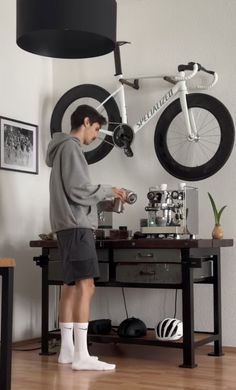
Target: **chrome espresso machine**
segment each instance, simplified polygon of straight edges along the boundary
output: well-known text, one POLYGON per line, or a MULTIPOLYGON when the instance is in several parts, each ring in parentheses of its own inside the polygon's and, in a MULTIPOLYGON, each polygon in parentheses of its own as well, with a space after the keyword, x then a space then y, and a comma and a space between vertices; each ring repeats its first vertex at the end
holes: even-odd
POLYGON ((148 236, 160 236, 178 238, 184 235, 191 238, 195 238, 198 233, 199 226, 198 215, 198 189, 192 186, 188 186, 184 183, 179 183, 178 189, 174 188, 168 189, 166 184, 162 184, 159 186, 149 188, 149 192, 147 194, 148 204, 145 208, 148 214, 148 218, 140 220, 140 228, 142 233, 148 236))

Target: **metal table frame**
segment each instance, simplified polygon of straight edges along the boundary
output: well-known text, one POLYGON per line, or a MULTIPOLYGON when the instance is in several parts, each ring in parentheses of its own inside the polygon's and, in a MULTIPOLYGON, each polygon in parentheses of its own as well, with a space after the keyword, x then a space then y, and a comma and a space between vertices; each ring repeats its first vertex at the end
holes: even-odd
POLYGON ((15 259, 6 259, 7 260, 11 260, 12 265, 1 265, 1 260, 6 260, 4 259, 0 259, 0 275, 2 278, 2 287, 1 310, 1 336, 0 359, 0 390, 11 390, 11 374, 12 352, 12 329, 13 307, 13 283, 14 273, 15 259))
MULTIPOLYGON (((111 266, 110 278, 109 282, 97 282, 96 286, 119 287, 130 287, 166 289, 182 289, 182 301, 183 338, 182 342, 164 342, 153 339, 141 338, 131 339, 116 337, 108 335, 89 335, 90 341, 102 342, 131 343, 149 345, 156 345, 174 348, 181 348, 183 351, 183 364, 179 367, 196 368, 195 357, 195 351, 196 347, 213 342, 214 346, 213 352, 208 355, 219 356, 223 355, 222 346, 221 294, 220 248, 234 245, 232 239, 216 240, 199 239, 197 240, 174 240, 141 239, 137 240, 119 240, 113 241, 109 240, 97 241, 97 248, 109 248, 109 259, 111 266), (124 283, 116 282, 113 277, 113 249, 136 248, 145 249, 149 248, 172 249, 180 249, 181 255, 182 283, 177 284, 139 283, 124 283), (194 293, 193 289, 194 283, 211 284, 213 287, 213 302, 214 328, 213 332, 194 332, 194 293), (213 263, 213 276, 197 281, 193 279, 193 269, 199 266, 201 259, 209 256, 213 263), (202 338, 195 338, 196 333, 201 333, 202 338)), ((30 247, 39 247, 43 250, 41 256, 35 257, 36 264, 40 266, 42 270, 42 329, 41 352, 44 356, 50 354, 48 347, 48 343, 50 336, 48 328, 48 317, 49 307, 48 303, 49 285, 58 284, 63 284, 57 281, 48 280, 48 264, 50 253, 50 248, 57 248, 57 241, 30 241, 30 247)))

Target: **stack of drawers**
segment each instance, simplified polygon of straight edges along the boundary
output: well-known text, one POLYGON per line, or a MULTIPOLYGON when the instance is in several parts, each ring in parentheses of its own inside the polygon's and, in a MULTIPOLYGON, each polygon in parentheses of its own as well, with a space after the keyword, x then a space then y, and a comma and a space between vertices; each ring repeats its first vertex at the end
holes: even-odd
MULTIPOLYGON (((116 264, 116 282, 141 283, 150 283, 173 284, 182 282, 181 261, 181 251, 178 249, 119 249, 114 251, 114 261, 116 264)), ((212 276, 212 263, 211 259, 206 261, 202 261, 201 268, 195 268, 193 272, 194 274, 194 279, 201 279, 207 277, 212 276)))
MULTIPOLYGON (((150 283, 173 284, 182 282, 181 261, 181 251, 177 249, 113 249, 113 263, 109 262, 109 249, 102 248, 97 250, 100 272, 100 277, 97 281, 102 282, 106 282, 110 281, 110 267, 113 267, 116 282, 139 283, 150 283)), ((53 281, 62 281, 62 263, 59 256, 59 250, 53 247, 50 251, 48 267, 48 280, 53 281)), ((212 260, 208 259, 203 260, 200 267, 193 270, 194 280, 213 276, 212 265, 212 260)))

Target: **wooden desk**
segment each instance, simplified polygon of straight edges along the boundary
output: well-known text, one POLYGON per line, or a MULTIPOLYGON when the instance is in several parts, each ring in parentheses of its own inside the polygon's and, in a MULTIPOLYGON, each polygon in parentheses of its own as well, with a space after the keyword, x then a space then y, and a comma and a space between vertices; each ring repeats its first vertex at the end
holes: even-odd
POLYGON ((0 390, 10 390, 11 386, 11 371, 12 349, 12 326, 13 304, 13 278, 14 274, 15 260, 11 258, 2 258, 0 261, 0 274, 2 277, 2 291, 1 314, 1 332, 0 365, 0 390))
MULTIPOLYGON (((113 334, 104 336, 100 335, 89 335, 90 341, 103 342, 131 343, 179 348, 183 349, 183 363, 180 367, 186 367, 191 368, 196 367, 195 360, 195 348, 214 341, 214 350, 212 355, 217 356, 222 356, 221 302, 221 283, 220 260, 220 249, 223 247, 228 247, 233 245, 233 239, 214 240, 208 239, 187 240, 181 239, 141 239, 137 240, 103 240, 96 242, 97 249, 108 249, 109 257, 109 280, 105 282, 97 282, 96 286, 121 287, 132 287, 164 289, 182 289, 182 311, 183 329, 184 335, 182 340, 176 342, 158 341, 148 332, 147 337, 134 339, 120 338, 113 334), (139 249, 141 252, 147 250, 162 250, 179 249, 181 256, 180 260, 182 277, 180 283, 139 283, 117 282, 115 276, 114 251, 118 252, 124 249, 139 249), (194 293, 193 289, 194 283, 211 284, 213 289, 214 332, 194 332, 194 293), (211 259, 213 266, 213 271, 212 276, 201 280, 195 280, 193 274, 194 268, 198 267, 203 259, 211 259)), ((41 350, 42 354, 49 354, 48 349, 48 341, 49 337, 48 328, 48 286, 51 284, 62 284, 61 281, 48 280, 48 267, 51 251, 57 247, 57 241, 31 241, 29 246, 41 248, 42 252, 41 256, 33 258, 42 269, 42 339, 41 350)))

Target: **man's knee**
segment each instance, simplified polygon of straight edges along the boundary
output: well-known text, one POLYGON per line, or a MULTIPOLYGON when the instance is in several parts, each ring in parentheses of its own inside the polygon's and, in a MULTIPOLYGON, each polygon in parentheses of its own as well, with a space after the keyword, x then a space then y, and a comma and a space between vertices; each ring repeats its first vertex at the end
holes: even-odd
POLYGON ((91 296, 94 294, 95 290, 94 280, 92 279, 85 279, 77 282, 76 283, 77 288, 79 289, 80 293, 85 294, 91 296))
POLYGON ((65 299, 69 299, 69 300, 73 299, 73 297, 76 291, 75 290, 75 286, 69 286, 64 284, 62 288, 61 294, 61 298, 65 299))

